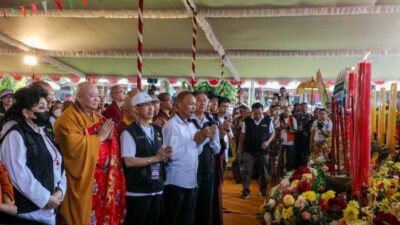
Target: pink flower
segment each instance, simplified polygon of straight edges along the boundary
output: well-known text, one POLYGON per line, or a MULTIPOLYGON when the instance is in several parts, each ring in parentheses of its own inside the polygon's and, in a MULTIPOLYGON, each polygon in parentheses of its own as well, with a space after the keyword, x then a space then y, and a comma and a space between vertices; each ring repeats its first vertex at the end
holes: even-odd
POLYGON ((325 165, 320 168, 325 172, 327 172, 329 169, 329 167, 325 165))
POLYGON ((309 220, 311 216, 309 212, 305 211, 301 214, 303 220, 307 221, 308 220, 309 220))

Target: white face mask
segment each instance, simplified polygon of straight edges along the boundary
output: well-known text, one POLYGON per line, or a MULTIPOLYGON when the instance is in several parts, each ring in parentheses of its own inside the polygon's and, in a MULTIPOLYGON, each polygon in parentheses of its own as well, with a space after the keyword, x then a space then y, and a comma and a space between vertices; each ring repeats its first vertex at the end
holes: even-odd
POLYGON ((57 117, 59 117, 60 116, 62 112, 61 109, 57 109, 53 111, 53 114, 57 117))

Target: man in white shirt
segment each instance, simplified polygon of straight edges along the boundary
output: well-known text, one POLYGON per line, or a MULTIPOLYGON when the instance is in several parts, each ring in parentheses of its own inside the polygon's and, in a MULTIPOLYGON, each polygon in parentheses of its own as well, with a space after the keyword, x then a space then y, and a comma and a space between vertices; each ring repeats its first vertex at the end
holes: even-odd
POLYGON ((191 92, 183 91, 177 97, 176 101, 177 113, 165 125, 163 129, 164 144, 172 147, 173 151, 169 165, 166 170, 167 172, 167 178, 165 182, 164 193, 164 212, 163 225, 192 225, 195 211, 195 203, 197 183, 198 155, 203 151, 203 145, 207 138, 213 138, 214 134, 208 126, 199 130, 195 126, 189 119, 195 111, 196 107, 196 100, 191 92))
POLYGON ((125 224, 152 225, 157 225, 160 214, 163 190, 163 183, 166 177, 165 170, 165 163, 171 155, 172 151, 171 147, 164 147, 163 144, 161 128, 150 123, 154 113, 154 100, 146 93, 138 93, 132 100, 132 104, 138 116, 138 120, 125 128, 120 137, 121 145, 121 155, 125 165, 124 169, 126 181, 126 187, 127 191, 126 195, 127 213, 125 224))
POLYGON ((203 146, 203 150, 199 157, 199 163, 197 177, 198 183, 198 187, 196 203, 196 210, 194 224, 197 225, 207 225, 211 218, 212 212, 217 213, 217 209, 212 210, 212 203, 213 195, 218 194, 213 192, 213 179, 214 175, 213 173, 214 155, 217 155, 220 151, 220 142, 219 137, 218 128, 215 121, 210 117, 205 115, 208 103, 208 98, 206 92, 195 92, 196 104, 196 110, 191 119, 195 125, 197 129, 201 129, 205 127, 210 127, 210 128, 214 134, 214 137, 208 140, 203 146))

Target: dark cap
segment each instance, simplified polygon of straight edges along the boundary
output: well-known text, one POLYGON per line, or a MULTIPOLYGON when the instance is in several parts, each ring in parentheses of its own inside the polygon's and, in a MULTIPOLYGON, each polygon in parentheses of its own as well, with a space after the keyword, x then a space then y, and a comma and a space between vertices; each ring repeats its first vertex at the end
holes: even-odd
POLYGON ((11 95, 14 96, 14 91, 11 89, 3 89, 0 93, 0 98, 2 98, 7 95, 11 95))

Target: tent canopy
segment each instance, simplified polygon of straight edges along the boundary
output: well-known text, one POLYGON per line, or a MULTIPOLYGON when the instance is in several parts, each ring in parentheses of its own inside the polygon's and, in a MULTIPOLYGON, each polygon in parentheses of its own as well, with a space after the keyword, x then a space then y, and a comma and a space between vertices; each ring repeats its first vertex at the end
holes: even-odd
MULTIPOLYGON (((221 54, 226 54, 224 78, 247 79, 251 78, 274 79, 280 78, 299 79, 310 79, 319 68, 325 78, 332 79, 346 67, 356 66, 368 51, 373 51, 369 59, 373 63, 372 72, 374 79, 398 79, 400 75, 400 0, 245 0, 191 0, 191 4, 195 5, 198 13, 196 78, 219 78, 221 71, 221 54)), ((68 0, 61 0, 64 10, 60 13, 53 1, 48 1, 48 14, 43 13, 40 1, 14 0, 12 1, 0 1, 0 6, 7 15, 7 20, 0 19, 0 72, 5 73, 9 72, 65 75, 136 76, 137 8, 138 0, 88 0, 87 6, 83 6, 80 0, 74 0, 73 9, 69 7, 68 0), (27 46, 29 51, 39 56, 40 61, 38 66, 30 67, 23 64, 22 59, 27 53, 27 46), (40 16, 33 16, 29 8, 32 2, 36 3, 40 16), (28 15, 25 19, 20 10, 21 5, 27 9, 28 15), (16 9, 13 14, 11 8, 16 9)), ((190 77, 191 65, 192 24, 191 14, 185 5, 187 1, 175 0, 145 0, 143 76, 148 77, 190 77)))

